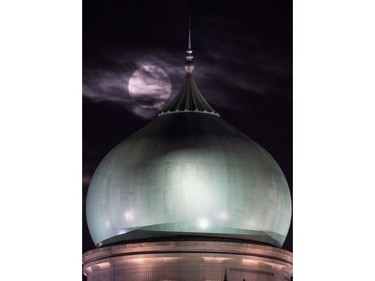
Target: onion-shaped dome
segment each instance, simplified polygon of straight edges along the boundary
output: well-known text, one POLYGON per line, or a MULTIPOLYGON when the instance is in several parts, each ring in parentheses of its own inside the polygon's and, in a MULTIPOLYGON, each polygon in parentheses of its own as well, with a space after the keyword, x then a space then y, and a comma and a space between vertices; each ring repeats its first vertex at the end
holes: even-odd
POLYGON ((161 113, 159 117, 125 140, 108 153, 97 168, 92 178, 87 195, 86 213, 89 230, 94 243, 98 246, 119 242, 175 236, 206 236, 210 237, 243 239, 270 244, 281 248, 289 229, 291 217, 291 198, 287 182, 280 168, 272 156, 259 145, 219 117, 199 92, 191 75, 187 70, 187 76, 183 87, 169 107, 161 113))
POLYGON ((104 242, 111 243, 118 241, 174 235, 199 234, 203 235, 244 239, 268 243, 277 246, 282 246, 289 228, 291 216, 291 201, 288 185, 281 170, 273 158, 260 146, 216 115, 209 114, 185 112, 162 115, 118 145, 102 160, 91 181, 87 198, 87 221, 92 238, 97 245, 104 242))

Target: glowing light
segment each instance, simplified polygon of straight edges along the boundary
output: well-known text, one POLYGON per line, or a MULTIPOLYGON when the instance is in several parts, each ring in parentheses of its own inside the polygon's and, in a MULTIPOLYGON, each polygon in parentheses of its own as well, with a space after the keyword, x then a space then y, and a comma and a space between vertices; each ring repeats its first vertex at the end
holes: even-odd
POLYGON ((127 229, 119 229, 118 231, 118 235, 122 235, 121 234, 127 233, 127 229))
POLYGON ((134 215, 133 212, 129 211, 126 211, 124 215, 125 219, 125 220, 130 221, 132 221, 134 219, 134 215))
POLYGON ((202 257, 204 261, 204 262, 215 263, 221 263, 226 260, 230 260, 232 258, 227 258, 211 257, 202 257))
POLYGON ((198 224, 200 228, 205 229, 207 229, 209 226, 209 221, 207 219, 203 218, 202 218, 198 220, 198 224))
POLYGON ((144 259, 142 258, 136 258, 132 259, 128 259, 127 262, 131 263, 140 264, 144 263, 144 259))
POLYGON ((252 265, 256 266, 258 263, 259 262, 251 259, 242 259, 242 264, 247 265, 252 265))
POLYGON ((90 266, 88 267, 86 267, 83 272, 86 277, 88 273, 89 275, 92 271, 92 267, 90 266))
POLYGON ((105 263, 101 263, 94 266, 96 266, 100 268, 100 269, 109 268, 110 267, 110 263, 108 262, 103 262, 105 263))

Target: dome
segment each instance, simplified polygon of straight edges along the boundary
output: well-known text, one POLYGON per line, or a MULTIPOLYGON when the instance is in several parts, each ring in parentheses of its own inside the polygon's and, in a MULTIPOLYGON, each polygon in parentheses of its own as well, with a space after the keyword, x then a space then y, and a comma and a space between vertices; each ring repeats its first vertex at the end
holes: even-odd
POLYGON ((142 238, 192 234, 196 235, 237 238, 268 243, 277 246, 282 246, 288 232, 291 218, 291 201, 287 181, 275 160, 259 145, 216 115, 197 112, 181 112, 162 115, 118 145, 106 155, 95 172, 91 181, 87 197, 87 221, 93 241, 97 245, 142 238))
MULTIPOLYGON (((201 95, 192 77, 193 67, 187 67, 185 81, 180 91, 170 105, 153 121, 119 144, 107 154, 97 168, 90 182, 86 205, 86 216, 90 234, 94 242, 98 246, 148 239, 194 236, 221 239, 239 239, 270 244, 280 248, 284 242, 291 222, 291 198, 287 182, 279 166, 269 153, 258 144, 223 120, 201 95)), ((192 57, 189 43, 186 60, 191 64, 192 57)))

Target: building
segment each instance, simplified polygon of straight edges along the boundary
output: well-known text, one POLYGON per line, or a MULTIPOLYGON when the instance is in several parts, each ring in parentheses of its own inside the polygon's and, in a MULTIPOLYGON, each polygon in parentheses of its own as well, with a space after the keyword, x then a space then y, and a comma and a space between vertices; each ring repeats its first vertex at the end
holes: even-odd
POLYGON ((189 41, 185 66, 186 76, 180 91, 170 105, 161 112, 157 118, 118 145, 106 155, 94 173, 88 192, 86 215, 91 237, 98 248, 83 254, 84 272, 89 281, 110 280, 154 281, 169 280, 209 281, 218 280, 290 280, 292 273, 292 254, 281 248, 289 230, 291 218, 291 198, 287 182, 280 168, 272 156, 259 145, 226 122, 219 115, 207 102, 198 89, 192 76, 194 68, 189 29, 189 41))

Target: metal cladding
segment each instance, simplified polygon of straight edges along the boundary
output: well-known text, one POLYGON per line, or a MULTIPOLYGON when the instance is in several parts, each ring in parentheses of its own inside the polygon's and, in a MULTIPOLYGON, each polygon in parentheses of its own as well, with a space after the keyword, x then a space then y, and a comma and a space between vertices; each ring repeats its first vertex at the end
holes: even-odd
POLYGON ((166 109, 162 111, 161 115, 169 113, 182 112, 195 112, 210 113, 219 116, 219 115, 208 103, 201 94, 195 83, 194 79, 189 75, 185 79, 184 84, 175 98, 172 102, 166 109))
POLYGON ((281 170, 273 158, 261 147, 242 133, 217 116, 195 112, 182 112, 171 114, 165 114, 156 119, 121 143, 108 153, 95 172, 88 191, 86 215, 90 233, 95 244, 99 246, 121 241, 129 241, 146 238, 156 238, 183 235, 194 235, 243 239, 262 242, 281 247, 288 232, 291 216, 291 200, 288 185, 281 170))

